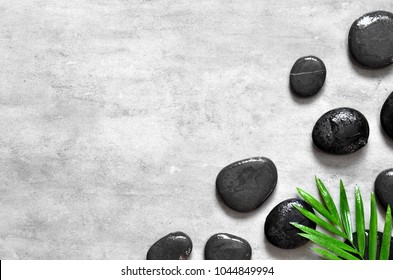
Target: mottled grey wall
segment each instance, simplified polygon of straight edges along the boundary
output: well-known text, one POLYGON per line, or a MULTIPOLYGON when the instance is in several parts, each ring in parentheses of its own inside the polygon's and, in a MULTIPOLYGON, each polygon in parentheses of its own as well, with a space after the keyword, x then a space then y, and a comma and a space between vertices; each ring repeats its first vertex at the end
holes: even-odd
POLYGON ((144 259, 149 246, 162 236, 172 231, 182 230, 190 236, 195 244, 191 259, 202 259, 204 243, 214 233, 227 232, 241 236, 251 243, 254 259, 290 259, 315 258, 308 246, 288 251, 273 248, 264 238, 263 225, 268 212, 280 201, 295 196, 298 185, 315 194, 314 175, 318 175, 330 186, 337 186, 340 178, 347 184, 351 201, 353 188, 357 184, 361 187, 367 200, 375 178, 382 169, 393 166, 393 143, 382 134, 379 123, 379 111, 385 99, 393 89, 393 67, 372 71, 358 68, 349 61, 346 42, 349 27, 356 18, 367 12, 380 9, 393 11, 393 1, 373 0, 319 0, 281 1, 273 0, 211 1, 39 0, 2 0, 0 7, 0 259, 144 259), (251 156, 264 156, 274 160, 280 177, 275 192, 263 206, 252 213, 240 214, 226 208, 215 194, 215 177, 226 164, 251 156), (369 119, 371 134, 367 147, 349 156, 328 156, 313 148, 310 133, 315 122, 323 112, 339 106, 350 106, 359 110, 369 119), (288 89, 289 71, 296 58, 311 54, 318 56, 325 62, 328 74, 324 88, 317 97, 305 100, 294 98, 288 89))

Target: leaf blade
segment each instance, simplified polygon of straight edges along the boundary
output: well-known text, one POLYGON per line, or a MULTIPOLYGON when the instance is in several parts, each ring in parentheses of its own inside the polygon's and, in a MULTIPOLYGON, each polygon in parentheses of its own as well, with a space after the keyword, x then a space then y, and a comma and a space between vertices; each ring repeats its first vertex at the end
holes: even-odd
POLYGON ((369 241, 368 239, 369 249, 369 260, 375 260, 376 258, 377 244, 377 226, 378 222, 376 206, 376 202, 374 193, 372 191, 371 195, 370 206, 371 206, 370 213, 369 235, 369 241))
POLYGON ((389 203, 388 206, 386 214, 385 221, 385 222, 382 240, 380 255, 380 260, 387 260, 389 259, 390 249, 391 236, 392 228, 392 222, 391 209, 389 203))
POLYGON ((360 253, 362 258, 364 257, 365 249, 365 226, 364 211, 364 207, 362 197, 360 191, 358 187, 356 187, 355 191, 356 211, 356 227, 358 244, 358 249, 360 253))
MULTIPOLYGON (((347 251, 354 253, 359 254, 358 250, 343 242, 325 234, 306 226, 296 223, 290 223, 294 226, 302 231, 308 235, 310 236, 305 238, 312 240, 308 237, 316 237, 315 240, 321 240, 328 245, 334 246, 347 251)), ((315 241, 312 242, 316 243, 315 241)), ((301 234, 303 233, 298 233, 301 234)))
POLYGON ((311 234, 300 233, 301 236, 308 239, 317 244, 336 254, 338 256, 348 260, 360 260, 357 258, 353 255, 347 252, 341 248, 335 245, 328 241, 311 234))
POLYGON ((340 180, 340 208, 342 224, 343 224, 344 230, 347 236, 347 238, 352 244, 353 240, 352 231, 351 218, 350 211, 347 198, 345 189, 342 180, 340 180))
POLYGON ((329 221, 335 224, 335 219, 323 205, 316 199, 311 195, 303 190, 299 188, 297 188, 297 190, 300 196, 312 207, 329 221))
POLYGON ((304 216, 314 222, 318 225, 333 233, 338 235, 344 238, 346 238, 346 235, 331 224, 325 221, 313 213, 309 211, 305 208, 298 205, 294 205, 295 208, 304 216))
POLYGON ((336 255, 326 250, 324 250, 320 248, 312 248, 312 250, 318 253, 323 257, 326 259, 331 260, 343 260, 340 258, 336 255))
POLYGON ((337 208, 330 194, 327 189, 323 183, 320 179, 316 177, 316 183, 319 191, 327 208, 328 208, 329 212, 333 218, 335 224, 339 226, 341 226, 341 223, 339 213, 338 214, 337 208))

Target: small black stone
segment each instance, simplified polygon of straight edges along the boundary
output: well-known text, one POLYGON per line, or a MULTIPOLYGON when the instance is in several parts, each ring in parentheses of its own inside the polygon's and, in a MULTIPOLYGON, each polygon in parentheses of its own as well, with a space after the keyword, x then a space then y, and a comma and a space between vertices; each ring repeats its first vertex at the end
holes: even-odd
POLYGON ((375 68, 386 66, 393 62, 393 14, 386 11, 375 11, 366 14, 357 19, 352 25, 349 32, 348 43, 350 51, 355 60, 366 67, 375 68))
POLYGON ((385 209, 385 211, 390 203, 391 208, 393 208, 393 168, 391 168, 383 171, 378 175, 375 181, 374 187, 375 191, 375 194, 378 200, 385 209))
POLYGON ((382 127, 385 132, 389 137, 393 139, 393 91, 388 97, 384 103, 381 110, 380 119, 382 127))
MULTIPOLYGON (((382 232, 377 232, 377 245, 376 258, 379 259, 380 252, 383 234, 382 232)), ((369 259, 369 249, 368 244, 369 244, 368 240, 369 234, 369 230, 367 230, 365 231, 366 239, 365 250, 364 259, 367 260, 369 259)), ((390 249, 389 258, 387 259, 392 260, 393 258, 393 239, 392 237, 390 244, 390 249)), ((355 244, 356 248, 358 248, 357 243, 357 232, 353 233, 353 243, 355 244)), ((350 245, 350 242, 347 240, 344 242, 349 245, 350 245)))
POLYGON ((252 252, 250 244, 244 239, 234 235, 226 233, 219 233, 210 237, 205 246, 205 260, 249 260, 251 259, 252 252))
POLYGON ((347 108, 338 108, 327 112, 319 118, 314 127, 312 133, 312 138, 315 145, 320 149, 328 153, 335 154, 339 154, 343 155, 352 153, 358 150, 367 144, 369 135, 369 127, 368 122, 364 115, 355 109, 347 108))
POLYGON ((306 202, 303 200, 294 198, 283 201, 274 207, 268 215, 266 219, 264 229, 265 235, 268 241, 275 246, 284 249, 292 249, 297 248, 307 243, 309 240, 297 234, 302 232, 290 224, 292 221, 314 229, 316 228, 316 224, 302 215, 293 205, 298 205, 303 207, 314 214, 312 207, 306 202))
POLYGON ((183 260, 187 259, 190 254, 192 250, 192 242, 189 236, 182 232, 173 232, 163 237, 153 244, 148 251, 146 260, 183 260))
POLYGON ((275 188, 277 181, 277 170, 275 165, 270 159, 263 157, 254 157, 235 162, 225 167, 219 173, 216 180, 216 188, 218 193, 225 203, 232 209, 243 212, 247 212, 257 208, 268 198, 275 188))
POLYGON ((313 56, 306 56, 298 59, 294 64, 291 70, 290 75, 290 85, 294 93, 299 96, 304 97, 308 97, 316 94, 322 87, 324 83, 326 76, 326 68, 322 60, 317 57, 313 56))

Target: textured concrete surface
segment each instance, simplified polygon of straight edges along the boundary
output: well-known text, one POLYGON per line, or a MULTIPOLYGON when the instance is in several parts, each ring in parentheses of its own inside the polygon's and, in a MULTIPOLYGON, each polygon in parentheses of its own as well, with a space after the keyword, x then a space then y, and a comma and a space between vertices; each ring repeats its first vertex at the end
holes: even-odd
POLYGON ((351 62, 347 50, 347 36, 351 23, 364 13, 379 9, 393 11, 393 1, 373 0, 306 0, 298 1, 252 0, 169 1, 49 0, 1 0, 0 5, 0 253, 0 259, 144 259, 150 245, 171 231, 185 231, 195 243, 191 259, 202 259, 205 242, 215 233, 226 232, 245 238, 253 247, 253 259, 315 259, 310 245, 290 251, 273 248, 263 236, 264 221, 270 210, 281 201, 295 196, 298 185, 315 194, 314 174, 320 176, 338 197, 337 187, 340 177, 347 186, 351 203, 354 186, 359 184, 367 201, 379 171, 393 166, 393 143, 380 131, 379 114, 383 102, 393 89, 393 66, 379 70, 362 69, 351 62), (275 162, 279 173, 277 189, 261 208, 248 214, 237 213, 225 207, 215 193, 215 177, 226 164, 252 156, 266 156, 275 162), (316 150, 311 141, 311 128, 322 113, 340 106, 354 107, 365 115, 370 123, 369 145, 350 156, 331 156, 316 150), (313 54, 323 60, 327 68, 327 78, 322 92, 312 99, 297 99, 289 91, 289 72, 296 58, 313 54))

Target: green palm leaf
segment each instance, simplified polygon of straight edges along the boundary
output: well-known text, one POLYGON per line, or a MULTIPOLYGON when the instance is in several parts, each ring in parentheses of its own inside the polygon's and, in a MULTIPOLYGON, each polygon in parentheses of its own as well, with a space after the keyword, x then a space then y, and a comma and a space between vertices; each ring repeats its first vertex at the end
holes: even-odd
POLYGON ((370 215, 369 236, 369 260, 374 260, 376 259, 377 245, 377 223, 378 225, 377 217, 376 202, 374 193, 371 193, 371 200, 370 207, 371 205, 370 215))
POLYGON ((323 199, 325 204, 329 210, 333 218, 334 223, 337 225, 341 225, 340 217, 334 202, 330 194, 320 179, 316 177, 316 183, 320 193, 323 199))
POLYGON ((316 199, 308 193, 303 190, 299 188, 297 188, 299 195, 312 207, 329 221, 334 224, 336 224, 335 218, 331 215, 327 209, 316 199))
POLYGON ((309 211, 301 206, 297 205, 294 205, 294 207, 306 217, 317 224, 318 225, 333 233, 338 235, 344 238, 346 238, 346 234, 342 232, 331 224, 331 223, 325 221, 313 213, 309 211))
MULTIPOLYGON (((354 245, 352 230, 351 215, 346 192, 343 182, 340 179, 340 214, 338 213, 336 205, 333 200, 327 189, 319 178, 316 178, 316 182, 321 198, 321 202, 300 188, 297 189, 300 196, 305 199, 316 212, 315 213, 297 205, 295 207, 301 214, 318 225, 336 236, 334 237, 300 224, 294 223, 290 223, 295 227, 302 231, 299 235, 310 240, 323 248, 314 248, 312 249, 326 259, 334 260, 347 259, 351 260, 364 259, 366 247, 366 236, 363 200, 359 188, 355 188, 356 223, 357 241, 354 245), (338 237, 345 238, 346 242, 341 241, 338 237)), ((371 192, 370 205, 370 218, 368 240, 369 252, 368 250, 369 259, 377 259, 376 255, 378 242, 377 235, 378 223, 375 194, 371 192)), ((384 260, 389 258, 392 227, 391 207, 389 205, 386 214, 380 254, 379 258, 384 260)))
MULTIPOLYGON (((343 242, 325 234, 308 227, 300 224, 295 223, 291 223, 291 224, 305 233, 306 234, 299 233, 299 236, 300 235, 310 240, 311 240, 319 245, 324 247, 329 250, 335 249, 336 248, 358 254, 358 250, 343 242)), ((354 255, 347 253, 352 256, 349 259, 357 258, 353 256, 354 255)))
POLYGON ((320 248, 313 248, 311 249, 318 253, 326 259, 333 260, 343 260, 340 258, 336 255, 328 251, 324 250, 320 248))
POLYGON ((365 228, 364 213, 364 209, 362 197, 360 191, 358 187, 357 186, 355 191, 356 207, 356 229, 357 233, 358 249, 362 257, 364 257, 365 249, 365 228))
POLYGON ((390 252, 391 233, 392 231, 392 222, 391 209, 389 204, 388 206, 385 219, 385 223, 384 228, 382 241, 380 255, 380 260, 388 260, 390 252))
POLYGON ((340 208, 342 223, 348 240, 352 243, 353 239, 352 232, 351 218, 350 211, 347 198, 345 189, 342 181, 340 179, 340 208))

